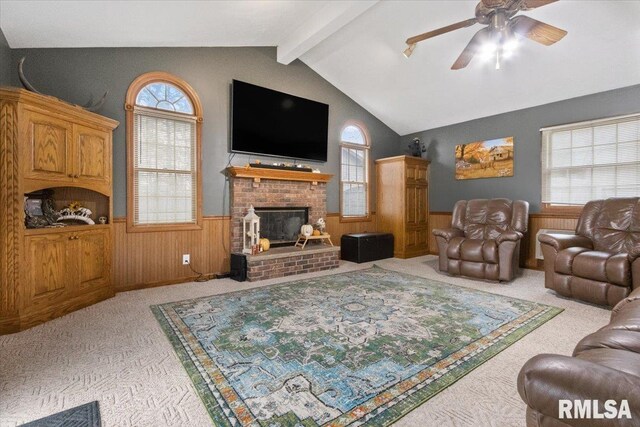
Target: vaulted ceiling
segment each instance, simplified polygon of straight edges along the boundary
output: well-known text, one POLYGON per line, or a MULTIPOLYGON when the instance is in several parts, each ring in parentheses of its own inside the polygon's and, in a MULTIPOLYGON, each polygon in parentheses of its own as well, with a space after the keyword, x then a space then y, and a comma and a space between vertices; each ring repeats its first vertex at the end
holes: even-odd
POLYGON ((0 26, 12 48, 53 47, 216 46, 278 46, 278 62, 287 64, 298 58, 401 135, 505 112, 640 83, 640 1, 592 0, 562 0, 524 14, 569 31, 564 39, 549 48, 524 39, 514 55, 499 70, 475 57, 466 69, 452 71, 450 67, 475 32, 483 27, 476 25, 419 43, 410 60, 402 55, 407 37, 473 17, 476 1, 385 1, 369 0, 339 1, 99 1, 18 1, 0 0, 0 26))

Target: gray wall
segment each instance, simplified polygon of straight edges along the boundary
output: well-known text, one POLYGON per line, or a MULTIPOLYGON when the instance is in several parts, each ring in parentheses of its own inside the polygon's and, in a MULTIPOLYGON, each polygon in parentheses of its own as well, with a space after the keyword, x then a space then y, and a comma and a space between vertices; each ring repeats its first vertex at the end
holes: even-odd
MULTIPOLYGON (((348 120, 357 120, 367 127, 372 139, 372 155, 373 159, 398 154, 399 135, 378 120, 300 61, 287 65, 277 64, 275 48, 86 48, 80 49, 16 49, 11 51, 13 62, 26 55, 25 74, 39 91, 75 103, 84 104, 90 96, 99 97, 108 89, 110 94, 100 114, 121 121, 114 134, 114 216, 126 215, 126 156, 124 102, 128 86, 140 74, 151 71, 166 71, 185 79, 197 92, 203 105, 204 114, 202 159, 203 167, 203 215, 228 214, 228 188, 222 173, 228 161, 230 110, 230 85, 233 78, 330 104, 328 163, 310 165, 335 175, 328 188, 328 212, 339 212, 339 132, 348 120)), ((232 164, 239 165, 247 163, 249 156, 237 154, 232 164)), ((263 158, 266 162, 277 160, 263 158)), ((13 85, 18 83, 15 75, 13 85)))
POLYGON ((0 30, 0 86, 6 86, 11 85, 12 81, 12 70, 11 51, 8 44, 6 39, 1 29, 0 30))
POLYGON ((415 136, 428 145, 427 156, 431 161, 430 182, 430 211, 451 211, 456 201, 463 199, 503 197, 529 201, 532 212, 539 212, 541 203, 541 139, 540 128, 550 126, 640 112, 640 84, 624 88, 585 96, 433 129, 403 136, 401 140, 401 148, 405 148, 415 136), (454 145, 514 135, 514 177, 509 177, 456 181, 454 175, 454 145))

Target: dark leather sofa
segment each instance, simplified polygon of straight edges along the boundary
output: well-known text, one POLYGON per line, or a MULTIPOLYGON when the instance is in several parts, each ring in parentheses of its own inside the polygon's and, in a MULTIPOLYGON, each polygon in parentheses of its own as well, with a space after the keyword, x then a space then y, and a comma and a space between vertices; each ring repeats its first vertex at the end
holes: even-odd
POLYGON ((527 229, 529 204, 525 201, 513 201, 500 198, 498 199, 479 199, 457 202, 454 207, 450 229, 433 229, 439 252, 439 270, 456 276, 461 275, 481 279, 510 281, 520 272, 519 261, 520 242, 527 229))
POLYGON ((613 310, 610 323, 599 330, 583 338, 576 346, 572 357, 548 354, 541 354, 530 359, 521 369, 518 379, 518 392, 527 406, 526 426, 531 427, 623 427, 640 426, 640 288, 636 288, 631 294, 620 302, 613 310), (608 411, 604 404, 609 400, 616 402, 616 412, 622 408, 622 399, 627 400, 630 418, 620 412, 613 418, 594 418, 593 405, 591 411, 591 418, 575 418, 576 412, 571 410, 572 419, 566 418, 567 412, 563 411, 564 418, 560 420, 560 399, 567 399, 571 401, 598 401, 599 414, 615 415, 612 411, 608 411))
POLYGON ((597 304, 613 306, 640 286, 640 198, 615 198, 591 201, 584 206, 576 228, 575 236, 545 234, 540 235, 539 239, 544 257, 545 279, 545 287, 552 289, 561 295, 597 304))

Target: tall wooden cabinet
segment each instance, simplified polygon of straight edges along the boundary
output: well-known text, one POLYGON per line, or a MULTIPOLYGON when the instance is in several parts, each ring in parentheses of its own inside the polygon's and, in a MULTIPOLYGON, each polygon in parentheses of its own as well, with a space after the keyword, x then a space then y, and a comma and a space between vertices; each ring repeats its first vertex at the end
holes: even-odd
POLYGON ((2 87, 0 93, 0 223, 0 334, 16 332, 113 296, 114 292, 111 281, 112 249, 112 131, 119 123, 52 97, 36 94, 22 89, 2 87), (53 197, 58 210, 73 200, 92 210, 96 225, 71 225, 59 228, 26 229, 25 225, 24 202, 25 194, 45 189, 53 190, 53 197), (99 224, 97 219, 101 216, 108 217, 108 224, 99 224))
POLYGON ((429 216, 428 175, 429 161, 420 158, 408 156, 397 156, 376 160, 377 206, 376 214, 379 232, 388 232, 394 234, 394 256, 400 258, 408 258, 428 254, 429 233, 428 220, 429 216))

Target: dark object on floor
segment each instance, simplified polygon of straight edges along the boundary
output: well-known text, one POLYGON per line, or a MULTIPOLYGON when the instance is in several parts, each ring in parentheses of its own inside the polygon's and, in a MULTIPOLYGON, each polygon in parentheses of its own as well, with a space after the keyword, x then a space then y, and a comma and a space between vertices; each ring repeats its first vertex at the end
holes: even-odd
POLYGON ((628 295, 632 290, 640 287, 640 197, 589 201, 583 208, 574 235, 540 234, 539 239, 544 257, 545 279, 545 287, 552 289, 561 295, 597 304, 613 306, 628 295))
POLYGON ((520 241, 527 230, 529 202, 523 201, 516 201, 501 198, 497 199, 480 199, 458 201, 454 206, 451 229, 434 229, 439 255, 439 270, 455 276, 463 275, 474 278, 498 281, 511 281, 520 272, 519 261, 520 241))
POLYGON ((247 277, 247 264, 246 257, 242 254, 237 254, 231 253, 230 267, 231 269, 230 274, 230 278, 237 281, 246 281, 247 277))
POLYGON ((378 260, 388 258, 394 257, 394 238, 393 234, 387 233, 356 233, 343 235, 341 239, 341 259, 343 260, 360 263, 378 260))
POLYGON ((527 405, 526 425, 530 427, 557 426, 609 426, 614 427, 637 426, 640 419, 640 288, 636 288, 630 295, 617 304, 613 311, 609 324, 582 339, 575 348, 572 357, 562 355, 546 354, 537 355, 528 361, 522 368, 518 377, 518 390, 522 399, 527 405), (623 401, 627 402, 631 418, 596 419, 568 420, 564 411, 566 423, 560 420, 560 399, 564 399, 573 406, 571 413, 572 417, 577 403, 597 403, 599 414, 607 413, 605 402, 615 401, 616 413, 621 414, 623 401))
POLYGON ((89 403, 72 408, 22 425, 24 427, 100 427, 101 425, 99 406, 97 400, 89 403))

